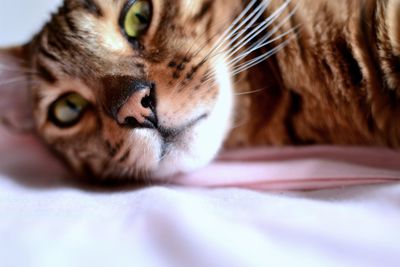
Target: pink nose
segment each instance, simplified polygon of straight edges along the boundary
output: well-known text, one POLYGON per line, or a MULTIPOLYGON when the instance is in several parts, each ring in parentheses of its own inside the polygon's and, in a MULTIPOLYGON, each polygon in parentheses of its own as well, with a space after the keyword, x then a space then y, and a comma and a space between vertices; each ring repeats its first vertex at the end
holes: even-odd
POLYGON ((152 94, 151 88, 145 87, 138 90, 134 91, 128 99, 121 107, 118 112, 117 119, 119 124, 134 128, 140 127, 151 128, 155 128, 157 123, 156 119, 155 110, 155 100, 152 94))

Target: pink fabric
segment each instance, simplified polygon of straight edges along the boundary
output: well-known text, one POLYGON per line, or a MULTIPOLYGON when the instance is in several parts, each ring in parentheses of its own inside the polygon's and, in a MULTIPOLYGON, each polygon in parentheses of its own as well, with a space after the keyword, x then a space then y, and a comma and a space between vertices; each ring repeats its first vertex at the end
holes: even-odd
POLYGON ((224 187, 240 187, 263 190, 308 190, 357 185, 396 182, 400 182, 400 155, 398 151, 380 148, 340 147, 316 146, 315 147, 265 148, 231 152, 223 154, 217 162, 198 172, 180 177, 179 183, 195 186, 224 187))
MULTIPOLYGON (((288 148, 265 148, 236 151, 222 154, 217 161, 205 168, 196 172, 168 179, 168 183, 186 186, 205 187, 236 187, 260 190, 309 190, 368 184, 400 182, 400 152, 382 148, 332 147, 316 146, 316 147, 288 148)), ((45 187, 59 185, 68 181, 72 174, 33 136, 12 134, 0 129, 0 174, 23 184, 33 184, 45 187)))

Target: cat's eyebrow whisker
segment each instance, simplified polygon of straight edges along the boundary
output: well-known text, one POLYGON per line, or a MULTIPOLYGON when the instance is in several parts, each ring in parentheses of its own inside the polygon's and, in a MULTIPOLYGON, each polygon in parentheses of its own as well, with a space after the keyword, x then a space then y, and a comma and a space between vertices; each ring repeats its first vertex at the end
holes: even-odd
MULTIPOLYGON (((245 46, 256 38, 262 33, 275 21, 279 18, 286 9, 290 1, 287 1, 278 9, 262 23, 245 36, 242 40, 233 46, 227 53, 228 54, 227 58, 231 58, 245 46)), ((294 14, 297 10, 292 10, 289 15, 279 22, 279 24, 266 34, 262 39, 258 41, 249 48, 249 50, 254 51, 262 47, 259 45, 267 40, 281 28, 294 14)))

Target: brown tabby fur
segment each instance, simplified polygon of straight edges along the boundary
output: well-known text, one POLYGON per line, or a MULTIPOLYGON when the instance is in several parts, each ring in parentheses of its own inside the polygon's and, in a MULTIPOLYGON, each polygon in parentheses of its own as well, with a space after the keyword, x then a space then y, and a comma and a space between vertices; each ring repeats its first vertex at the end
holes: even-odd
MULTIPOLYGON (((238 0, 154 0, 153 5, 162 12, 154 17, 153 24, 143 41, 144 49, 133 49, 120 32, 117 22, 125 0, 66 0, 62 8, 23 51, 28 55, 28 65, 38 73, 39 84, 32 85, 37 131, 47 143, 66 158, 73 167, 83 173, 106 177, 146 176, 147 164, 136 160, 135 171, 123 165, 129 156, 147 152, 124 148, 129 130, 121 129, 106 113, 108 102, 111 97, 105 87, 118 90, 118 83, 123 83, 126 76, 144 77, 157 82, 160 111, 165 119, 164 124, 170 128, 177 128, 211 110, 218 93, 218 89, 203 83, 211 67, 209 62, 199 65, 217 37, 235 18, 249 1, 238 0), (84 118, 80 126, 69 129, 58 129, 46 120, 47 110, 51 102, 72 87, 93 103, 94 107, 84 118), (201 112, 190 117, 191 108, 201 103, 208 105, 201 112), (194 44, 201 44, 203 50, 198 50, 193 48, 194 44), (122 77, 114 87, 115 81, 109 77, 122 77), (180 88, 171 93, 170 88, 180 88)), ((400 0, 292 0, 282 19, 295 9, 295 13, 275 35, 299 26, 299 30, 291 36, 278 40, 257 53, 264 53, 291 37, 295 38, 272 57, 235 78, 236 105, 233 125, 225 144, 226 148, 267 145, 310 144, 374 145, 400 147, 400 32, 399 28, 400 0)), ((285 1, 273 0, 265 15, 265 19, 285 1)), ((277 20, 270 28, 281 22, 277 20)))
MULTIPOLYGON (((250 95, 242 100, 243 109, 248 111, 243 120, 243 127, 234 130, 228 142, 229 146, 239 143, 244 145, 322 144, 359 145, 378 145, 400 147, 400 109, 399 100, 400 62, 399 29, 400 1, 390 0, 340 1, 318 0, 299 0, 293 2, 292 6, 298 5, 298 10, 285 28, 302 25, 301 31, 297 39, 278 53, 274 59, 256 67, 247 82, 249 88, 267 88, 262 91, 250 95)), ((277 6, 279 1, 273 1, 277 6)))

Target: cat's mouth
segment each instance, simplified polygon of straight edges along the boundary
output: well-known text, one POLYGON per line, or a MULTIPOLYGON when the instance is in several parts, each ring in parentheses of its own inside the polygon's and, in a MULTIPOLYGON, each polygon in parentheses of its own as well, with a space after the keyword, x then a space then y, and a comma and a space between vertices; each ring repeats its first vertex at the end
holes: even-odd
POLYGON ((203 114, 197 118, 192 120, 188 123, 184 125, 177 128, 168 128, 164 127, 161 125, 157 125, 156 129, 160 135, 162 140, 162 147, 160 159, 164 158, 168 151, 171 145, 179 141, 180 136, 185 132, 203 120, 207 119, 208 115, 209 114, 203 114))
MULTIPOLYGON (((186 171, 193 169, 197 166, 197 151, 204 152, 199 148, 198 140, 208 136, 207 131, 208 127, 203 126, 212 116, 213 111, 208 108, 198 108, 195 113, 181 111, 173 117, 169 115, 173 107, 167 105, 168 101, 160 102, 155 93, 155 83, 151 83, 144 81, 131 80, 129 77, 119 77, 118 81, 127 79, 126 83, 132 91, 121 95, 116 102, 111 96, 105 97, 104 104, 108 117, 113 119, 119 127, 123 129, 131 144, 129 151, 128 156, 121 158, 125 161, 118 160, 120 155, 117 156, 117 165, 123 168, 132 166, 141 172, 150 173, 150 176, 155 175, 159 177, 186 171)), ((204 145, 199 147, 207 149, 204 145)))
POLYGON ((207 118, 209 114, 203 114, 197 118, 192 120, 188 123, 178 128, 167 128, 160 125, 156 127, 157 131, 158 131, 165 142, 167 143, 176 141, 176 138, 181 135, 184 131, 194 126, 201 121, 207 118))
MULTIPOLYGON (((152 119, 140 124, 140 128, 150 129, 154 129, 158 132, 165 143, 171 143, 175 142, 178 137, 184 132, 194 126, 202 120, 207 119, 208 114, 206 113, 190 121, 184 125, 174 128, 169 128, 159 124, 157 118, 152 119)), ((120 124, 120 126, 129 129, 136 129, 139 124, 135 119, 131 118, 131 119, 126 120, 124 124, 120 124)))

